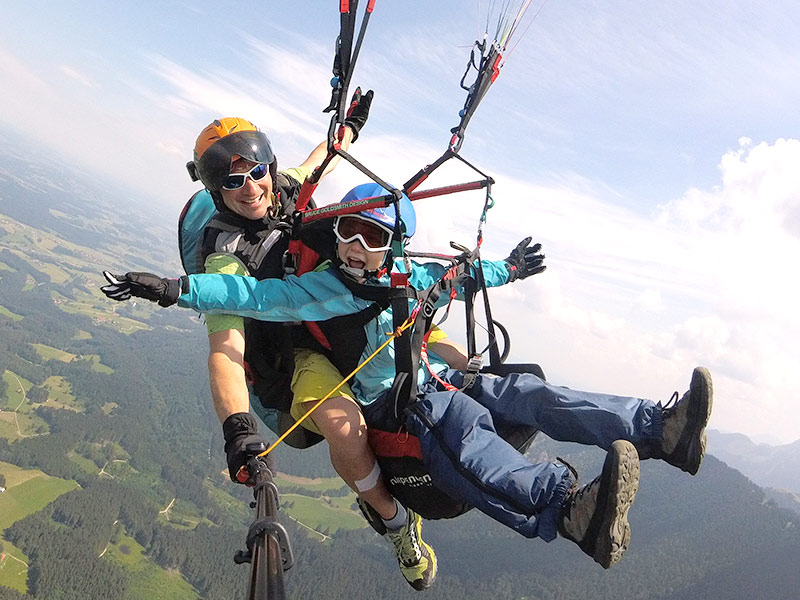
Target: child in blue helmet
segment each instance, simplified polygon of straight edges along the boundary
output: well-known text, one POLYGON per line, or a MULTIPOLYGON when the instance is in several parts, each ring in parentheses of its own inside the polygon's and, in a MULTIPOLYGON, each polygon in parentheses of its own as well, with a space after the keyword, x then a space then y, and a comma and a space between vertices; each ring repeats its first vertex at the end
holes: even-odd
MULTIPOLYGON (((463 392, 464 372, 449 364, 455 361, 448 347, 440 353, 434 344, 428 357, 436 378, 419 364, 420 401, 413 405, 404 422, 409 432, 420 439, 423 457, 437 486, 456 500, 464 501, 525 536, 551 541, 559 534, 573 541, 605 569, 618 562, 629 545, 630 529, 626 516, 638 489, 639 458, 658 458, 695 475, 705 452, 705 429, 712 407, 712 384, 707 369, 695 368, 688 393, 669 409, 649 400, 578 391, 553 385, 527 372, 505 376, 478 375, 473 385, 463 392), (532 463, 499 436, 494 424, 533 426, 554 439, 598 446, 608 451, 601 475, 585 486, 577 487, 574 474, 566 466, 555 463, 532 463)), ((108 279, 112 284, 103 290, 111 297, 140 296, 167 305, 175 303, 204 312, 238 313, 256 319, 279 321, 319 321, 360 311, 370 303, 353 295, 340 274, 362 282, 386 286, 389 277, 383 272, 398 217, 393 205, 340 218, 336 222, 338 273, 332 268, 283 280, 258 281, 242 277, 218 275, 194 275, 175 280, 161 279, 150 274, 130 273, 108 279)), ((356 374, 352 387, 368 424, 380 421, 395 374, 393 351, 380 353, 356 374)), ((544 271, 538 244, 529 248, 530 237, 515 248, 507 259, 498 261, 481 260, 487 286, 501 285, 544 271)), ((393 329, 391 307, 363 326, 366 339, 363 357, 369 356, 393 329)), ((446 268, 436 263, 413 263, 408 281, 416 289, 425 289, 440 279, 446 268)), ((413 207, 405 196, 398 205, 406 239, 414 232, 413 207)), ((348 199, 377 196, 386 193, 370 184, 353 189, 348 199)), ((394 268, 402 271, 404 262, 394 257, 394 268)))

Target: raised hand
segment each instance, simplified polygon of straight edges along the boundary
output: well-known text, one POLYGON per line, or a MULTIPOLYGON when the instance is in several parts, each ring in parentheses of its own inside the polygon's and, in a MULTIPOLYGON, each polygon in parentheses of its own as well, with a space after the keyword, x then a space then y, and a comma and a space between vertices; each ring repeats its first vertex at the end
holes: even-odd
POLYGON ((374 93, 371 89, 363 95, 359 86, 354 93, 343 125, 350 127, 353 133, 352 142, 357 139, 360 131, 368 119, 371 104, 374 93))
POLYGON ((547 269, 543 263, 545 255, 541 253, 542 246, 539 243, 529 246, 532 240, 530 236, 520 242, 511 252, 506 261, 510 275, 509 282, 528 277, 542 272, 547 269))

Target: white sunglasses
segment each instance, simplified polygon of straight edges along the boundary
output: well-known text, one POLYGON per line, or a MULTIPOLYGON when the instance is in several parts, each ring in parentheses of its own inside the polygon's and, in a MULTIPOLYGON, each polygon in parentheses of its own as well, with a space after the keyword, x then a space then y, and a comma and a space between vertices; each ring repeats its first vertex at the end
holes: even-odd
POLYGON ((267 165, 261 164, 257 164, 253 168, 246 172, 240 173, 230 173, 225 179, 221 188, 230 191, 242 188, 246 184, 247 178, 251 178, 255 182, 262 180, 267 175, 268 171, 267 165))

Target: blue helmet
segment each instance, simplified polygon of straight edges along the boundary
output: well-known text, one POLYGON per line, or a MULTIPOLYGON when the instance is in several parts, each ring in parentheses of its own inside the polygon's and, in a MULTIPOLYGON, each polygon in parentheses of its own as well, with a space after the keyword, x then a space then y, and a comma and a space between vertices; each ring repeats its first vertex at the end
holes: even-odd
MULTIPOLYGON (((367 209, 357 214, 365 219, 370 220, 393 231, 396 224, 396 215, 395 204, 393 203, 387 206, 367 209)), ((402 194, 399 204, 401 221, 403 228, 402 232, 404 239, 408 240, 413 236, 416 230, 416 214, 412 203, 406 194, 402 194)), ((342 203, 356 200, 360 200, 385 196, 391 192, 376 183, 364 183, 350 190, 342 199, 342 203)))

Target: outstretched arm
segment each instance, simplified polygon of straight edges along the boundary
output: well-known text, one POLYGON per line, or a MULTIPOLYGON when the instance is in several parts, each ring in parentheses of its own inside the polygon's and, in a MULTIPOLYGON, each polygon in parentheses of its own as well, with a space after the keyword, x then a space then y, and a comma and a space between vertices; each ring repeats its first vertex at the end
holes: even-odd
MULTIPOLYGON (((511 252, 508 258, 501 260, 481 260, 481 266, 487 287, 496 287, 543 272, 547 269, 543 263, 545 256, 541 251, 541 244, 530 245, 532 237, 526 237, 511 252)), ((416 289, 425 289, 438 282, 444 277, 449 268, 439 263, 430 262, 420 264, 414 262, 410 281, 416 289)), ((436 303, 437 308, 444 306, 449 300, 447 295, 443 294, 436 303)), ((464 289, 459 284, 456 288, 458 298, 463 300, 464 289)))
POLYGON ((274 279, 257 280, 251 277, 221 274, 199 274, 184 276, 177 279, 162 278, 150 273, 130 272, 123 275, 114 275, 104 270, 104 275, 110 284, 100 288, 108 298, 120 301, 136 297, 145 298, 165 307, 175 304, 209 314, 233 314, 271 322, 322 321, 335 317, 355 313, 369 306, 369 302, 355 297, 335 276, 326 271, 306 273, 302 277, 290 276, 284 280, 274 279))

